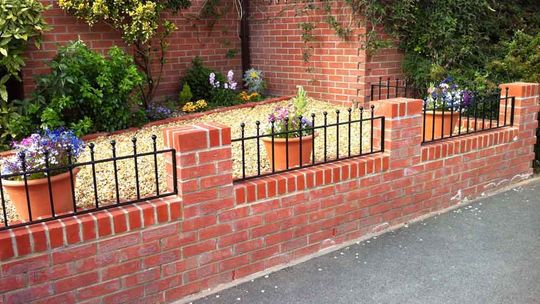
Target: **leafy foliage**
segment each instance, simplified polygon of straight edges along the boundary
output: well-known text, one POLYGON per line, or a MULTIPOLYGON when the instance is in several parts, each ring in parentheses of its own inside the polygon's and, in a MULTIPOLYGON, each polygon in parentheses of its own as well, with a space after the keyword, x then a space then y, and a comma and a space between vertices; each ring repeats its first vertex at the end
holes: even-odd
POLYGON ((165 59, 165 55, 168 45, 166 40, 177 27, 163 15, 167 12, 174 14, 191 6, 191 0, 117 0, 113 1, 99 0, 59 0, 60 7, 71 12, 79 18, 85 20, 90 26, 100 22, 104 22, 122 33, 123 38, 126 43, 135 47, 135 61, 145 74, 146 87, 141 86, 141 96, 146 107, 150 104, 161 81, 165 59), (156 76, 152 67, 157 54, 160 67, 156 76), (153 46, 157 42, 159 46, 153 46))
POLYGON ((244 79, 244 85, 248 90, 249 93, 258 93, 259 95, 263 95, 263 94, 266 89, 266 82, 264 79, 264 75, 262 71, 254 68, 251 68, 246 71, 245 70, 243 81, 244 79))
POLYGON ((191 89, 192 95, 193 93, 192 100, 199 100, 201 99, 206 100, 211 100, 211 92, 213 88, 209 81, 209 75, 214 72, 216 76, 216 80, 222 83, 225 81, 225 77, 222 74, 215 72, 211 69, 205 66, 204 65, 200 57, 195 57, 192 62, 192 67, 188 70, 186 75, 183 79, 183 84, 188 84, 191 89))
MULTIPOLYGON (((0 102, 8 102, 7 90, 5 84, 12 77, 20 81, 19 73, 24 65, 24 61, 22 56, 28 43, 33 40, 35 46, 40 48, 41 42, 41 34, 48 28, 42 16, 43 11, 46 9, 39 0, 0 0, 0 31, 1 35, 0 40, 0 102)), ((1 106, 6 110, 7 105, 1 106)))
POLYGON ((179 95, 179 101, 180 105, 183 105, 192 100, 193 96, 190 85, 187 83, 185 83, 182 87, 182 89, 179 95))
POLYGON ((134 64, 132 58, 119 48, 114 47, 109 50, 107 57, 90 50, 80 40, 59 49, 59 53, 50 64, 51 72, 38 78, 37 88, 30 100, 28 107, 42 127, 53 128, 64 126, 74 130, 79 135, 91 132, 119 130, 131 126, 132 114, 137 105, 133 101, 133 90, 143 82, 143 76, 134 64))

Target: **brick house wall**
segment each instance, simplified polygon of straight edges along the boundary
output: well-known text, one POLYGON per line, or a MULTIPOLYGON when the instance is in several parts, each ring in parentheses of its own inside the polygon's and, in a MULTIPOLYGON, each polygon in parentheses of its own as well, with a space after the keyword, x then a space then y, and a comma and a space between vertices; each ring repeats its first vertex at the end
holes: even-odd
POLYGON ((540 97, 539 84, 514 83, 508 85, 510 96, 515 96, 514 125, 422 145, 422 100, 400 98, 375 101, 377 114, 385 116, 384 152, 245 181, 233 183, 230 127, 216 124, 189 125, 166 129, 164 133, 166 145, 177 150, 176 168, 167 160, 167 172, 177 171, 178 196, 135 204, 49 222, 0 231, 0 303, 165 303, 181 300, 185 302, 197 297, 197 293, 230 282, 236 283, 317 254, 439 212, 531 176, 540 97))

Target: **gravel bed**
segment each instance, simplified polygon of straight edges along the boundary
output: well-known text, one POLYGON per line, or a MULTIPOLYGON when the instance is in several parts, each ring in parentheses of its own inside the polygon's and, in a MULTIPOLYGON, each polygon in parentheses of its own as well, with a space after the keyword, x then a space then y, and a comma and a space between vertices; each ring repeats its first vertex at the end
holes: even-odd
MULTIPOLYGON (((94 158, 98 160, 112 157, 111 140, 116 141, 116 156, 133 155, 133 147, 132 138, 137 137, 137 152, 141 153, 153 151, 152 135, 157 135, 156 146, 158 150, 164 149, 163 136, 163 129, 172 126, 190 124, 201 122, 215 122, 231 126, 233 139, 241 137, 240 123, 245 122, 245 136, 256 135, 255 121, 261 121, 261 134, 267 129, 266 121, 268 114, 280 105, 285 105, 290 101, 285 101, 276 103, 256 106, 252 108, 236 109, 224 112, 208 114, 200 118, 156 126, 147 127, 137 130, 115 135, 98 137, 90 141, 95 144, 94 153, 94 158)), ((100 206, 113 203, 116 199, 114 167, 112 162, 95 164, 97 192, 100 206)), ((120 198, 124 200, 137 198, 134 165, 134 159, 117 160, 117 170, 119 194, 120 198)), ((146 156, 137 158, 137 165, 139 176, 139 196, 143 197, 156 194, 155 161, 153 156, 146 156)), ((92 166, 88 165, 82 167, 76 182, 76 191, 77 205, 82 208, 95 206, 94 184, 92 176, 92 166)), ((328 111, 327 124, 336 123, 336 110, 340 111, 340 122, 348 122, 348 115, 347 108, 316 100, 310 99, 308 107, 308 113, 316 113, 315 126, 323 126, 323 112, 328 111)), ((337 130, 336 126, 327 128, 327 139, 326 156, 328 160, 335 159, 338 150, 341 157, 348 156, 349 150, 348 138, 349 126, 347 124, 339 126, 339 149, 336 144, 337 130)), ((246 176, 256 175, 257 171, 257 143, 254 139, 245 141, 246 176)), ((232 146, 234 163, 233 168, 235 179, 242 176, 242 163, 241 142, 235 142, 232 146)), ((351 155, 360 153, 360 123, 351 124, 351 155)), ((164 155, 157 156, 157 171, 159 182, 159 188, 162 194, 167 189, 165 172, 164 155)), ((324 157, 324 131, 319 128, 315 143, 315 153, 317 161, 322 161, 324 157)), ((363 154, 370 151, 370 126, 368 121, 363 124, 362 148, 363 154)), ((264 146, 261 140, 260 144, 261 172, 269 169, 264 146)), ((6 208, 9 220, 17 220, 14 208, 7 197, 6 202, 6 208)), ((78 161, 82 162, 90 160, 90 155, 88 147, 78 161)), ((354 110, 351 117, 354 120, 359 118, 359 110, 354 110)), ((364 111, 364 118, 370 118, 370 112, 364 111)))

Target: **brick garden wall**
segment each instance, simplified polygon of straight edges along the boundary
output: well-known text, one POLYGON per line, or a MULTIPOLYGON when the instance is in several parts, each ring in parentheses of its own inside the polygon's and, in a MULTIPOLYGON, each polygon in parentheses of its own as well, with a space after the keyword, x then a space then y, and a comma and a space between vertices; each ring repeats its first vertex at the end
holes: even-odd
MULTIPOLYGON (((279 95, 289 95, 295 93, 297 85, 304 85, 312 97, 345 104, 368 101, 369 85, 380 77, 400 77, 401 54, 394 48, 384 49, 372 56, 367 56, 366 51, 361 49, 361 40, 360 35, 366 30, 362 28, 355 29, 349 41, 344 41, 323 21, 324 15, 321 11, 310 12, 307 17, 297 17, 293 6, 289 4, 276 4, 266 1, 255 1, 251 6, 252 15, 250 19, 252 66, 262 70, 266 75, 270 94, 279 95), (315 23, 316 27, 313 33, 317 41, 309 43, 308 47, 313 47, 313 55, 307 64, 303 59, 303 50, 305 46, 301 38, 300 22, 309 22, 315 23)), ((170 46, 158 97, 175 96, 179 91, 179 83, 195 56, 201 56, 207 65, 223 72, 233 69, 240 81, 241 65, 241 54, 238 16, 232 5, 228 5, 223 10, 227 13, 210 28, 207 22, 193 20, 193 16, 199 12, 204 1, 194 0, 192 7, 172 19, 178 28, 169 39, 170 46), (237 54, 232 58, 225 56, 230 49, 237 54)), ((113 31, 105 24, 96 24, 93 28, 59 8, 56 0, 41 0, 44 4, 52 6, 45 13, 45 19, 54 28, 44 34, 42 49, 31 48, 26 52, 27 64, 23 71, 24 89, 26 96, 34 89, 34 77, 48 72, 47 64, 56 55, 58 46, 79 38, 86 42, 90 48, 104 52, 114 45, 126 47, 123 43, 120 34, 113 31)), ((336 4, 335 13, 343 24, 348 24, 350 18, 347 9, 336 4)))
MULTIPOLYGON (((257 1, 250 24, 252 52, 251 57, 253 66, 264 71, 269 79, 269 92, 278 95, 294 94, 297 85, 304 85, 312 97, 348 105, 352 103, 369 101, 369 83, 377 81, 379 77, 395 79, 401 75, 401 55, 396 48, 382 49, 370 57, 362 48, 364 27, 357 27, 346 41, 337 36, 334 30, 324 21, 325 15, 322 10, 310 11, 299 18, 296 10, 301 9, 303 4, 296 6, 282 2, 278 4, 267 1, 257 1), (305 44, 301 37, 303 32, 299 25, 304 22, 316 24, 312 34, 316 40, 305 44), (303 58, 304 50, 312 47, 311 56, 307 62, 303 58)), ((333 7, 333 13, 341 24, 347 26, 350 22, 350 10, 344 2, 336 2, 333 7)))
MULTIPOLYGON (((185 72, 191 65, 192 58, 199 55, 207 65, 223 72, 233 69, 239 78, 241 73, 240 46, 240 40, 238 36, 238 15, 232 6, 228 6, 222 10, 226 13, 211 29, 208 22, 193 20, 193 16, 197 15, 202 6, 203 0, 193 0, 191 8, 172 18, 178 29, 170 37, 169 41, 170 45, 161 86, 158 96, 175 96, 179 91, 180 78, 185 76, 185 72), (226 57, 228 50, 236 50, 238 54, 231 58, 226 57)), ((124 46, 120 34, 113 31, 106 24, 97 24, 92 27, 59 8, 56 0, 40 0, 46 5, 52 5, 44 14, 47 23, 53 27, 51 31, 46 32, 43 37, 44 42, 41 49, 30 48, 26 53, 27 66, 22 70, 26 95, 34 89, 34 79, 36 75, 47 73, 47 63, 56 55, 58 46, 80 38, 92 49, 103 51, 108 50, 112 45, 124 46)))
POLYGON ((177 150, 177 168, 173 168, 171 159, 167 161, 168 175, 177 170, 179 196, 165 200, 158 200, 22 228, 0 231, 0 303, 152 303, 171 302, 221 284, 235 281, 319 252, 447 208, 495 189, 529 177, 532 173, 533 148, 540 100, 538 84, 515 83, 508 85, 510 95, 516 97, 515 118, 513 126, 422 145, 422 101, 402 98, 374 102, 378 113, 386 117, 385 152, 233 184, 230 128, 221 125, 203 124, 167 129, 164 134, 166 145, 177 150))

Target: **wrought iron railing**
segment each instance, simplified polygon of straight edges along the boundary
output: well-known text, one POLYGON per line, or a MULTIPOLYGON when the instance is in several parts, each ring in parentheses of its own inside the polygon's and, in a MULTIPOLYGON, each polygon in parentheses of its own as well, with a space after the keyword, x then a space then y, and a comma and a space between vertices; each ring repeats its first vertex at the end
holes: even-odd
POLYGON ((445 139, 460 136, 511 126, 514 124, 514 118, 515 98, 508 95, 508 89, 506 89, 505 95, 501 97, 500 91, 494 95, 474 98, 467 102, 464 99, 464 95, 455 96, 451 96, 445 105, 435 106, 424 101, 423 112, 423 127, 422 142, 426 143, 445 139))
POLYGON ((45 168, 38 170, 27 170, 26 154, 17 155, 22 163, 22 172, 0 175, 0 198, 2 210, 0 221, 0 230, 8 229, 96 211, 174 195, 178 194, 176 170, 172 170, 172 185, 168 188, 166 182, 167 177, 163 175, 166 156, 172 163, 172 168, 176 167, 176 153, 174 149, 166 149, 158 150, 156 141, 157 137, 153 134, 150 152, 138 152, 137 139, 132 139, 132 149, 129 155, 117 155, 117 145, 115 141, 110 142, 111 158, 95 159, 96 146, 92 143, 88 144, 89 153, 87 161, 73 162, 70 151, 66 151, 69 159, 66 166, 52 166, 45 156, 45 168), (59 210, 59 198, 63 195, 54 182, 58 178, 59 174, 63 174, 69 182, 67 189, 70 202, 69 210, 59 210), (14 197, 10 197, 8 186, 14 184, 14 180, 18 180, 18 185, 24 191, 22 208, 15 210, 14 197), (39 200, 33 201, 35 197, 31 194, 34 184, 40 184, 43 192, 39 194, 39 200), (100 181, 106 179, 112 179, 112 184, 108 184, 108 189, 102 192, 100 181), (19 213, 19 219, 8 213, 8 207, 15 213, 19 213), (45 176, 38 180, 30 177, 38 174, 45 176), (84 177, 86 188, 82 189, 77 185, 82 183, 84 177), (141 186, 144 181, 146 190, 141 191, 141 186), (148 190, 148 183, 153 183, 152 189, 148 190), (119 168, 122 162, 123 169, 119 168))
MULTIPOLYGON (((506 88, 503 95, 499 89, 491 94, 478 95, 474 94, 468 96, 463 93, 446 97, 440 102, 432 102, 424 100, 423 113, 422 143, 427 143, 464 135, 501 128, 514 125, 514 118, 515 98, 508 95, 508 88, 506 88)), ((426 89, 420 89, 409 84, 406 80, 394 79, 389 78, 384 81, 380 77, 378 82, 370 85, 370 101, 402 97, 424 99, 426 89)))
MULTIPOLYGON (((337 109, 334 116, 325 111, 320 118, 314 114, 310 115, 310 127, 300 129, 288 130, 289 123, 285 123, 285 129, 277 132, 275 122, 268 123, 265 131, 258 120, 251 127, 242 122, 240 126, 240 137, 233 139, 233 164, 236 174, 235 181, 241 181, 323 164, 384 151, 384 131, 385 121, 383 116, 375 116, 373 106, 366 110, 362 107, 354 110, 349 107, 345 118, 341 117, 341 112, 337 109), (279 166, 276 160, 279 152, 275 144, 279 141, 284 145, 284 166, 279 166), (309 157, 303 156, 303 152, 309 152, 309 157), (310 143, 306 143, 305 137, 309 137, 310 143), (266 141, 264 150, 261 142, 266 141), (239 151, 235 156, 234 151, 239 151)), ((299 120, 305 119, 298 116, 299 120)))

